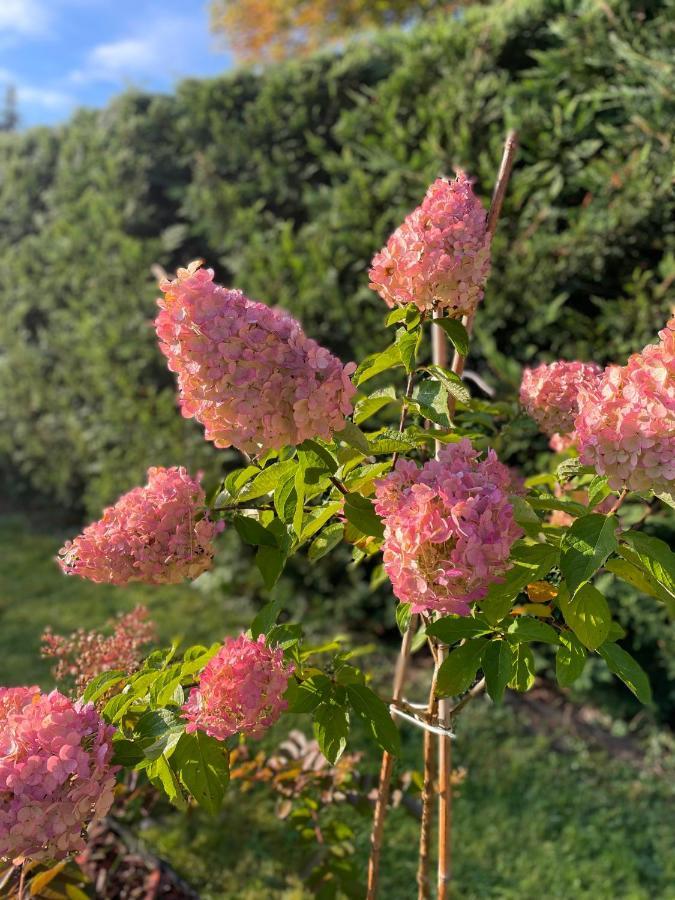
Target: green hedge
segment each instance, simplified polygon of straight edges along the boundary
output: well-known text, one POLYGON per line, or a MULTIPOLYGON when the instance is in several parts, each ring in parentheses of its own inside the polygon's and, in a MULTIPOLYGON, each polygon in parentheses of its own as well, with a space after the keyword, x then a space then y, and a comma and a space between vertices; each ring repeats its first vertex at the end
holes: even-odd
POLYGON ((244 72, 212 80, 183 82, 173 97, 127 94, 102 111, 81 111, 64 127, 0 136, 0 457, 9 484, 19 475, 41 495, 68 508, 93 510, 139 480, 148 464, 180 462, 212 469, 224 458, 201 441, 201 429, 178 415, 171 379, 154 345, 152 263, 172 267, 202 255, 226 282, 239 285, 256 298, 286 306, 302 319, 308 331, 348 359, 381 343, 382 304, 366 285, 369 258, 436 175, 464 164, 488 197, 507 126, 519 128, 522 147, 495 250, 495 270, 480 320, 474 364, 503 377, 503 391, 518 379, 518 364, 540 357, 619 359, 654 337, 668 310, 667 290, 675 275, 675 222, 671 185, 674 2, 511 0, 407 32, 389 31, 345 50, 271 68, 261 75, 244 72))

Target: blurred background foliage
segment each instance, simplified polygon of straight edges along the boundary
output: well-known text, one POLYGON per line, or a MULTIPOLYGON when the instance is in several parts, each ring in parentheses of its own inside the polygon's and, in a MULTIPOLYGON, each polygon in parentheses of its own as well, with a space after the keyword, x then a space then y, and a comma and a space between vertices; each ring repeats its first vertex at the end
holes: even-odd
MULTIPOLYGON (((173 96, 127 93, 102 110, 81 110, 63 127, 0 134, 0 476, 4 498, 45 508, 72 527, 142 479, 148 465, 184 464, 214 477, 233 457, 204 443, 201 428, 178 413, 173 380, 156 347, 152 324, 157 290, 151 268, 158 264, 170 271, 198 256, 215 268, 218 279, 268 303, 283 305, 301 319, 308 333, 349 360, 384 346, 383 305, 366 284, 370 258, 435 177, 466 166, 487 203, 507 127, 519 129, 521 149, 494 250, 494 271, 479 320, 470 363, 502 397, 514 397, 522 365, 557 358, 621 362, 654 338, 669 314, 675 277, 675 202, 672 190, 675 3, 671 0, 506 0, 475 5, 410 26, 384 28, 307 58, 290 60, 259 72, 243 69, 216 79, 184 81, 173 96)), ((384 586, 376 590, 337 553, 313 568, 294 560, 280 587, 296 612, 319 612, 329 600, 335 623, 370 633, 392 629, 394 604, 384 586)), ((664 718, 675 710, 675 629, 652 603, 612 587, 621 620, 630 627, 627 646, 651 672, 664 718)), ((229 595, 256 601, 261 589, 244 550, 227 541, 215 579, 229 595)), ((506 456, 531 469, 545 442, 524 419, 510 433, 506 456)))
MULTIPOLYGON (((118 494, 143 481, 148 465, 184 464, 213 478, 236 457, 205 444, 200 426, 179 416, 173 379, 157 351, 153 327, 157 264, 169 271, 201 256, 223 282, 295 313, 309 333, 348 361, 385 345, 383 303, 366 287, 369 260, 435 177, 465 166, 488 202, 506 128, 518 128, 521 148, 494 250, 494 273, 480 314, 470 364, 502 398, 514 398, 523 364, 558 358, 621 362, 655 337, 672 307, 675 255, 673 168, 675 0, 511 0, 457 5, 430 0, 335 4, 330 0, 213 0, 214 27, 227 27, 240 59, 288 59, 265 70, 241 69, 220 78, 182 82, 173 96, 128 92, 102 110, 81 110, 66 125, 17 133, 13 96, 7 95, 0 119, 0 683, 52 685, 49 662, 38 657, 42 629, 98 628, 114 613, 147 602, 163 639, 207 640, 244 629, 267 596, 248 550, 231 531, 223 536, 216 568, 193 585, 122 589, 63 578, 52 558, 63 541, 118 494), (263 28, 248 27, 264 13, 263 28)), ((672 740, 601 667, 588 665, 573 700, 603 699, 613 739, 642 747, 637 765, 572 734, 566 714, 531 727, 524 708, 476 703, 461 723, 455 763, 469 769, 455 806, 457 835, 481 832, 481 842, 462 841, 457 853, 456 886, 466 898, 666 897, 673 882, 669 805, 672 801, 672 740)), ((143 821, 143 834, 207 897, 306 897, 307 864, 266 788, 245 802, 235 793, 216 823, 165 811, 143 821)), ((368 569, 349 567, 349 553, 342 547, 313 566, 294 556, 275 590, 285 606, 316 639, 343 630, 357 646, 381 637, 366 662, 385 692, 398 637, 389 587, 371 588, 368 569)), ((675 627, 661 607, 605 574, 602 586, 627 634, 623 644, 647 670, 654 689, 657 721, 672 723, 675 712, 675 627)), ((385 854, 384 890, 401 897, 414 878, 417 823, 400 807, 392 811, 385 854)), ((509 429, 504 456, 531 472, 545 460, 545 439, 524 416, 509 429)), ((368 852, 368 820, 353 814, 355 860, 362 872, 368 852)), ((419 737, 404 729, 402 772, 419 766, 419 737)), ((428 679, 428 658, 416 655, 411 690, 421 698, 428 679)), ((673 541, 672 516, 659 515, 647 526, 652 534, 673 541)), ((545 650, 536 659, 538 675, 550 676, 552 663, 545 650)), ((374 775, 379 761, 365 757, 362 772, 374 775)))

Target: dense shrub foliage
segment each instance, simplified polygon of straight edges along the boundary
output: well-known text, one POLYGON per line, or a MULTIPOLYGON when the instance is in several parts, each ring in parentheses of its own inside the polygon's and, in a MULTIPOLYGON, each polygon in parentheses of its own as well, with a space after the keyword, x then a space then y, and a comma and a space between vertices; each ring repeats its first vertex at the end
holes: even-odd
POLYGON ((0 451, 6 471, 19 472, 44 496, 93 511, 139 481, 148 465, 215 466, 216 452, 202 441, 199 427, 176 416, 173 385, 154 344, 151 323, 157 291, 150 268, 155 262, 171 270, 200 253, 219 263, 218 277, 256 298, 281 304, 301 319, 308 334, 348 360, 377 348, 381 303, 367 287, 366 263, 436 175, 468 163, 483 196, 491 185, 505 124, 518 126, 522 147, 503 226, 493 248, 493 270, 474 353, 517 386, 518 364, 548 358, 589 359, 601 348, 600 362, 624 362, 631 350, 649 341, 667 318, 667 290, 675 274, 669 87, 672 81, 673 0, 595 4, 518 0, 403 33, 393 29, 371 43, 270 69, 260 76, 246 72, 207 81, 187 81, 171 97, 128 94, 103 111, 82 111, 61 129, 0 136, 0 451))

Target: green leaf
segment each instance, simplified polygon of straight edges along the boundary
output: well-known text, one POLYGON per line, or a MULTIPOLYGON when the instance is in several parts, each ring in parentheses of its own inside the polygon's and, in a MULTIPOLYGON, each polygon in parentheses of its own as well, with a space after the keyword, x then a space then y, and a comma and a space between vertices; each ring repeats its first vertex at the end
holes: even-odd
POLYGON ((98 675, 87 685, 82 698, 87 702, 94 702, 104 695, 115 685, 127 678, 129 675, 122 670, 109 670, 98 675))
POLYGON ((302 532, 302 527, 304 515, 305 485, 305 480, 306 472, 300 464, 295 472, 294 486, 296 497, 296 504, 292 519, 293 530, 299 539, 302 532))
POLYGON ((146 773, 152 782, 158 787, 163 789, 171 803, 179 809, 184 811, 187 807, 178 779, 170 764, 165 756, 160 755, 146 766, 146 773))
POLYGON ((344 533, 344 525, 338 522, 330 525, 323 529, 311 544, 308 550, 308 556, 311 561, 316 561, 324 556, 342 541, 344 533))
POLYGON ((557 551, 548 544, 539 543, 530 545, 518 543, 513 548, 510 558, 514 565, 505 575, 503 582, 491 585, 486 596, 480 603, 481 610, 488 622, 495 625, 508 613, 514 600, 527 585, 544 577, 557 562, 557 551))
POLYGON ((560 510, 566 512, 575 517, 584 516, 588 513, 584 505, 571 500, 556 497, 550 494, 538 494, 540 495, 530 497, 528 501, 533 509, 545 511, 554 510, 560 510))
POLYGON ((519 643, 513 649, 513 671, 508 686, 520 692, 526 692, 531 688, 535 680, 535 663, 533 654, 527 643, 519 643))
POLYGON ((172 753, 182 733, 184 733, 185 725, 175 710, 171 709, 160 708, 146 711, 139 719, 135 729, 141 741, 144 754, 149 760, 156 760, 163 755, 167 757, 172 753))
POLYGON ((363 684, 348 684, 347 693, 351 706, 365 724, 370 735, 382 749, 397 756, 400 752, 400 736, 387 707, 375 693, 363 684))
POLYGON ((262 634, 267 634, 275 624, 283 606, 283 600, 277 599, 266 604, 258 613, 255 617, 250 627, 252 637, 256 639, 262 634))
POLYGON ((592 513, 576 520, 565 533, 561 545, 560 569, 572 595, 595 574, 608 558, 618 547, 616 532, 618 523, 615 517, 592 513))
POLYGON ((675 617, 675 593, 672 593, 653 576, 642 563, 639 556, 630 548, 620 545, 619 551, 622 555, 631 558, 614 558, 607 561, 605 567, 611 572, 642 592, 664 602, 668 608, 670 616, 675 617))
POLYGON ((340 440, 363 453, 365 455, 369 455, 370 451, 369 442, 367 438, 360 428, 352 422, 347 421, 345 427, 339 432, 335 432, 335 438, 340 440))
POLYGON ((318 506, 308 513, 304 521, 302 531, 300 537, 302 543, 314 535, 342 506, 342 501, 332 501, 322 506, 318 506))
POLYGON ((432 318, 433 324, 443 329, 456 350, 462 356, 467 357, 469 346, 469 336, 466 329, 460 320, 446 317, 432 318))
POLYGON ((674 509, 675 509, 675 493, 671 492, 669 493, 664 492, 660 493, 656 493, 655 496, 662 502, 666 505, 674 509))
POLYGON ((374 415, 388 405, 397 402, 396 392, 394 386, 389 386, 372 393, 367 397, 357 402, 354 409, 353 420, 357 425, 374 415))
POLYGON ((611 613, 605 597, 592 584, 585 584, 579 590, 574 598, 570 599, 566 588, 561 584, 557 600, 566 622, 583 644, 589 649, 594 650, 604 643, 609 633, 611 622, 611 613))
POLYGON ((295 512, 297 504, 297 493, 295 487, 295 478, 297 465, 287 472, 285 476, 279 482, 274 492, 274 506, 279 518, 283 523, 288 524, 292 522, 295 512))
POLYGON ((288 702, 288 713, 301 714, 312 712, 321 702, 330 703, 333 695, 333 686, 331 680, 321 673, 308 678, 299 684, 293 680, 289 683, 289 689, 285 695, 288 702))
POLYGON ((444 428, 448 428, 451 424, 448 411, 448 393, 445 387, 439 381, 423 380, 414 387, 413 394, 413 401, 422 416, 432 422, 444 428))
POLYGON ((385 322, 385 327, 388 327, 392 325, 405 320, 408 312, 408 303, 404 306, 400 306, 393 309, 387 316, 385 322))
POLYGON ((321 703, 315 708, 313 729, 315 737, 323 754, 330 763, 334 765, 338 760, 344 751, 349 733, 349 716, 345 708, 334 703, 321 703))
POLYGON ((460 640, 474 638, 491 633, 493 629, 485 619, 479 616, 473 617, 450 615, 427 625, 427 634, 440 640, 449 646, 460 640))
POLYGON ((221 743, 198 730, 190 734, 183 734, 172 756, 172 765, 184 786, 194 798, 207 812, 214 815, 221 809, 229 780, 229 761, 227 752, 221 743))
POLYGON ((652 693, 648 678, 645 672, 633 657, 617 644, 610 642, 599 647, 598 651, 605 661, 610 671, 618 677, 628 687, 641 703, 645 705, 652 705, 652 693))
POLYGON ((511 645, 506 640, 498 640, 489 643, 482 657, 482 666, 486 681, 486 688, 489 695, 496 704, 502 701, 505 689, 513 674, 514 664, 514 657, 511 645))
POLYGON ((352 377, 352 381, 357 386, 377 375, 397 366, 403 365, 399 349, 395 343, 381 352, 372 354, 364 359, 357 368, 352 377))
POLYGON ((437 696, 456 696, 466 691, 472 684, 481 661, 482 656, 488 643, 486 639, 481 637, 469 640, 464 644, 449 653, 439 669, 436 690, 437 696))
POLYGON ((401 328, 397 333, 396 341, 395 343, 407 373, 409 374, 414 370, 417 351, 421 338, 421 331, 417 329, 410 331, 401 328))
POLYGON ((284 568, 287 556, 284 551, 275 548, 262 546, 258 549, 255 559, 256 564, 262 576, 266 588, 270 590, 274 587, 284 568))
POLYGON ((262 546, 277 547, 277 541, 274 535, 270 532, 254 518, 247 516, 239 515, 234 518, 234 525, 237 532, 244 542, 250 545, 257 546, 262 546))
POLYGON ((511 623, 507 630, 509 635, 512 636, 519 642, 524 642, 537 641, 547 643, 556 644, 559 642, 558 633, 549 625, 536 618, 527 616, 520 616, 511 623))
POLYGON ((344 514, 348 521, 363 534, 381 539, 384 535, 384 525, 375 511, 373 501, 356 493, 349 493, 344 499, 344 514))
POLYGON ((608 497, 611 492, 606 476, 598 476, 593 478, 588 487, 588 506, 591 510, 608 497))
POLYGON ((243 487, 238 496, 239 501, 252 499, 256 499, 275 491, 277 486, 294 468, 298 464, 293 460, 287 460, 287 461, 274 463, 266 468, 257 476, 251 481, 243 487))
POLYGON ((112 743, 113 749, 113 756, 112 760, 113 764, 122 766, 129 769, 133 768, 145 759, 142 748, 136 743, 127 739, 118 739, 114 738, 112 743))
POLYGON ((102 717, 109 723, 113 723, 120 719, 128 708, 134 703, 135 699, 130 693, 122 692, 114 696, 107 702, 102 711, 102 717))
POLYGON ((622 536, 622 540, 629 544, 634 554, 628 553, 623 543, 619 548, 619 553, 630 562, 642 569, 651 583, 655 582, 661 588, 658 592, 659 597, 667 604, 670 616, 675 617, 675 554, 664 541, 637 531, 627 531, 622 536))
POLYGON ((574 477, 586 474, 596 475, 595 470, 591 467, 583 465, 578 457, 563 460, 558 466, 556 472, 556 478, 560 484, 565 484, 574 477))
POLYGON ((466 405, 470 404, 471 400, 470 393, 466 385, 458 375, 450 370, 434 364, 432 364, 425 368, 432 375, 444 386, 447 392, 459 402, 466 405))
POLYGON ((581 675, 585 666, 587 656, 583 646, 572 632, 564 632, 559 636, 560 644, 556 656, 556 678, 561 687, 568 687, 581 675))
POLYGON ((298 446, 298 458, 303 468, 308 469, 321 466, 323 470, 333 474, 338 470, 338 463, 331 451, 316 441, 308 439, 298 446))
POLYGON ((412 616, 410 603, 399 603, 396 609, 395 616, 397 625, 401 634, 404 635, 408 628, 412 616))
POLYGON ((369 441, 369 451, 370 455, 376 455, 389 454, 397 452, 401 452, 405 453, 412 449, 415 445, 406 433, 400 434, 397 429, 388 428, 381 431, 369 441))
POLYGON ((517 524, 521 526, 529 536, 536 538, 541 531, 542 527, 542 522, 530 504, 523 498, 514 494, 508 499, 513 508, 514 518, 517 524))

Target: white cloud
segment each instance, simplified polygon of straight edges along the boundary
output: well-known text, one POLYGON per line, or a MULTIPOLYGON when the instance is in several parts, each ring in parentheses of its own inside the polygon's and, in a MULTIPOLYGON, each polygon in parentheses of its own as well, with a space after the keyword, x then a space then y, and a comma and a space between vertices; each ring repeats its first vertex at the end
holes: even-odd
POLYGON ((27 36, 44 34, 50 21, 50 17, 47 5, 43 0, 0 0, 0 33, 10 33, 27 36))
POLYGON ((45 88, 26 83, 9 70, 0 67, 0 90, 5 85, 13 85, 16 89, 20 109, 26 106, 36 107, 42 110, 51 111, 68 111, 76 105, 77 101, 73 95, 66 92, 50 88, 45 88))
POLYGON ((101 82, 122 83, 151 76, 155 79, 159 73, 170 76, 183 74, 191 68, 190 63, 197 54, 203 55, 205 49, 204 24, 197 19, 172 16, 146 24, 142 34, 131 34, 118 40, 99 44, 89 50, 82 67, 70 73, 68 80, 75 84, 97 81, 101 82))
POLYGON ((32 106, 54 111, 67 110, 76 105, 76 98, 71 95, 62 91, 37 87, 19 83, 17 87, 17 96, 20 104, 24 103, 32 106))

